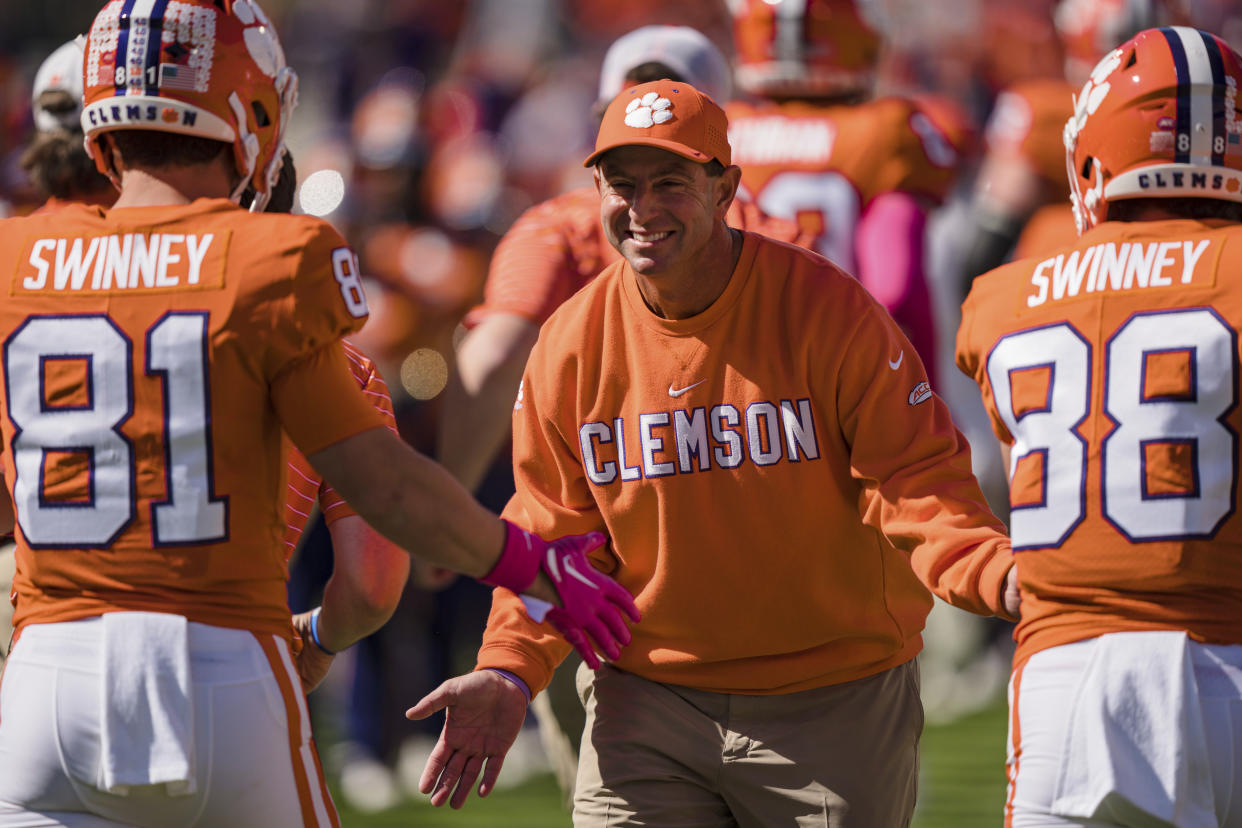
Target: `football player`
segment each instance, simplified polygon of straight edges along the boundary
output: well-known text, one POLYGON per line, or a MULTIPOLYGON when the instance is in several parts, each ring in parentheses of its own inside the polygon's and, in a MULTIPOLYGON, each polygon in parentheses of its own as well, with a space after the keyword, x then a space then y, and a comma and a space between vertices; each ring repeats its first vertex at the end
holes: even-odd
POLYGON ((933 311, 924 268, 924 234, 929 209, 943 199, 957 170, 957 154, 931 118, 910 100, 897 97, 870 97, 881 47, 878 21, 867 15, 873 4, 857 0, 731 0, 736 57, 735 82, 751 99, 738 99, 727 107, 735 163, 743 170, 741 191, 769 214, 794 220, 816 238, 812 248, 858 278, 902 327, 933 375, 935 343, 933 311))
POLYGON ((1080 237, 1075 243, 1003 266, 974 280, 958 334, 957 362, 976 381, 1008 461, 1012 538, 1022 605, 1010 689, 1007 826, 1242 825, 1242 716, 1242 521, 1239 517, 1239 328, 1242 324, 1242 289, 1236 281, 1242 237, 1242 130, 1235 108, 1242 58, 1219 37, 1189 27, 1144 30, 1103 57, 1076 98, 1064 135, 1072 209, 1080 237))
MULTIPOLYGON (((603 538, 583 535, 548 544, 483 510, 444 470, 401 442, 360 388, 340 340, 367 319, 355 256, 336 232, 317 218, 244 212, 235 202, 252 186, 254 211, 272 196, 298 83, 269 21, 253 0, 110 0, 95 17, 85 46, 83 128, 94 163, 121 191, 112 209, 81 205, 0 224, 5 302, 0 305, 3 465, 17 517, 16 638, 0 689, 0 824, 54 823, 336 825, 314 746, 299 677, 299 652, 285 597, 283 432, 371 525, 424 558, 545 602, 534 611, 579 646, 588 663, 616 656, 635 614, 630 596, 594 568, 586 556, 603 538)), ((301 635, 330 649, 347 620, 320 611, 303 619, 301 635)))

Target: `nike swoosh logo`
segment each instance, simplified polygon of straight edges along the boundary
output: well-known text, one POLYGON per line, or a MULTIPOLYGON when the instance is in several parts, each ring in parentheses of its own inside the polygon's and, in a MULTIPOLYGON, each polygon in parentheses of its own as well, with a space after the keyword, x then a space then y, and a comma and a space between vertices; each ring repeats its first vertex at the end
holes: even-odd
POLYGON ((899 353, 899 357, 895 360, 889 360, 888 364, 891 370, 897 370, 900 366, 904 357, 904 350, 899 353))
POLYGON ((668 396, 675 398, 681 396, 699 385, 703 384, 707 380, 700 380, 700 381, 680 389, 676 389, 671 382, 668 391, 668 396))

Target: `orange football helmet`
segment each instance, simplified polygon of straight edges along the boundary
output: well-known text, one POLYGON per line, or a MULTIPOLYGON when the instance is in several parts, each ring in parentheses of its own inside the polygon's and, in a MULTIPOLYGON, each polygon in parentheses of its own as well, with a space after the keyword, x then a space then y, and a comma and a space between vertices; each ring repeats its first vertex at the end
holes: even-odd
POLYGON ((108 155, 97 147, 100 135, 111 130, 138 129, 174 132, 222 141, 233 145, 235 165, 242 179, 232 197, 236 202, 250 184, 256 194, 250 210, 261 212, 278 178, 286 128, 297 98, 297 75, 286 65, 284 53, 273 26, 254 0, 110 0, 97 15, 88 34, 84 63, 85 106, 81 118, 87 150, 102 173, 115 177, 108 155))
POLYGON ((829 97, 868 91, 873 83, 881 46, 878 21, 871 0, 728 0, 732 14, 736 56, 735 81, 740 88, 751 94, 782 97, 829 97))
POLYGON ((1157 197, 1199 197, 1242 201, 1242 123, 1237 118, 1236 101, 1242 73, 1242 59, 1222 38, 1190 27, 1148 28, 1103 57, 1074 101, 1075 110, 1064 131, 1071 199, 1079 234, 1105 220, 1108 204, 1119 199, 1157 197))

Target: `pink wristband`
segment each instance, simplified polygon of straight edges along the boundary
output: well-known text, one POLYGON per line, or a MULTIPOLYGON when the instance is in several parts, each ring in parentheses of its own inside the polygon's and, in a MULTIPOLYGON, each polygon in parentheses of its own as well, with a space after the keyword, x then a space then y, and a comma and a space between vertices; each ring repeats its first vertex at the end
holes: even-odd
POLYGON ((500 556, 490 572, 478 580, 489 585, 504 587, 516 593, 520 593, 529 588, 540 571, 543 545, 537 538, 506 520, 502 520, 506 528, 506 540, 500 556))

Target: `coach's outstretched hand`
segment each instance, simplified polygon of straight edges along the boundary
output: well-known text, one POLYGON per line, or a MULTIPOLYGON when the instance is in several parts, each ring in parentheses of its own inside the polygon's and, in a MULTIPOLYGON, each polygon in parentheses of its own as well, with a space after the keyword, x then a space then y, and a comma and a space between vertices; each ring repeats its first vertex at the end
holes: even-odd
POLYGON ((525 694, 514 683, 491 670, 479 670, 444 682, 405 713, 408 719, 423 719, 446 707, 445 725, 420 779, 419 790, 424 794, 429 794, 431 803, 438 807, 448 802, 455 809, 461 809, 482 770, 482 779, 478 788, 479 797, 487 796, 493 789, 507 752, 515 740, 523 724, 527 703, 525 694))

